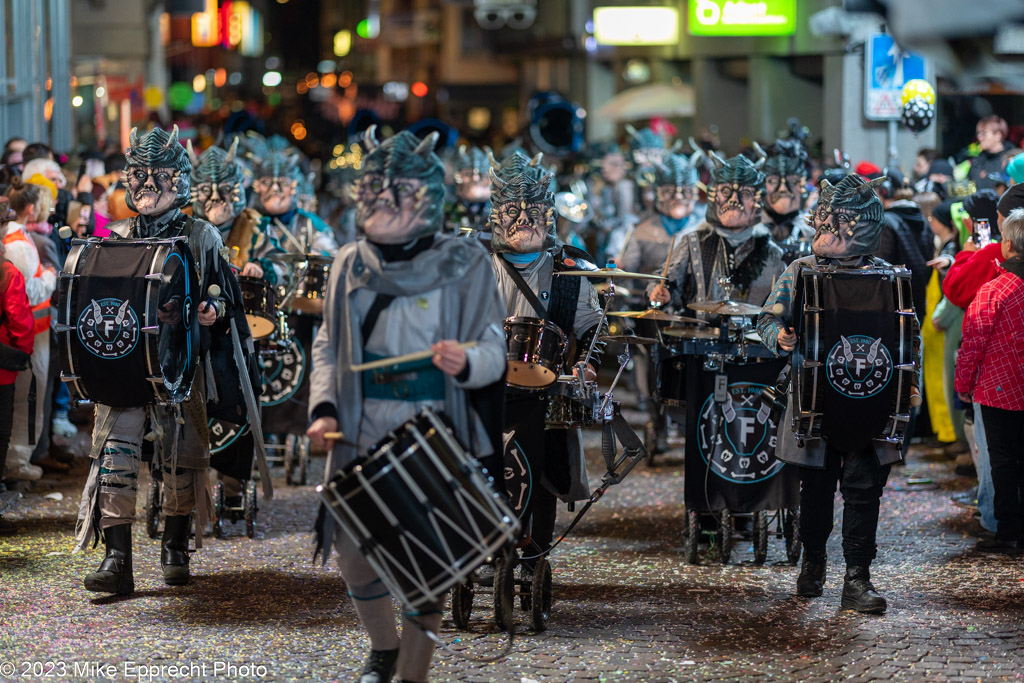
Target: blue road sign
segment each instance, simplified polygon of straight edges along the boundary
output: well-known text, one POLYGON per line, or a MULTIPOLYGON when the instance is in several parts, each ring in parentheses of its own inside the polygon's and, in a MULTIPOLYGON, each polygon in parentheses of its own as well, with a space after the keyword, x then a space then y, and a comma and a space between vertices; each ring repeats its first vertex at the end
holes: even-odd
POLYGON ((902 108, 900 95, 903 85, 908 81, 915 79, 927 79, 925 57, 904 51, 896 44, 891 36, 884 34, 875 34, 865 43, 865 82, 864 109, 865 117, 871 120, 891 120, 900 118, 902 108))

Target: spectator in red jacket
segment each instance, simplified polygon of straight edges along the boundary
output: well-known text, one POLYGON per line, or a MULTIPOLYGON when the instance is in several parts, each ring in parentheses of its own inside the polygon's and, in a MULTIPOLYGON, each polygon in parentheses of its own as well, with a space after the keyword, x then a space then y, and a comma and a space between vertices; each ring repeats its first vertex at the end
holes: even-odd
MULTIPOLYGON (((987 282, 999 276, 1002 272, 999 266, 1005 258, 999 244, 992 244, 979 249, 972 239, 967 241, 957 255, 943 282, 943 293, 949 301, 958 307, 966 310, 981 286, 987 282)), ((1001 196, 997 205, 997 228, 992 231, 995 236, 1001 229, 1006 217, 1015 209, 1024 207, 1024 184, 1013 186, 1001 196)))
MULTIPOLYGON (((0 343, 26 354, 32 354, 34 339, 34 320, 25 289, 25 279, 21 272, 2 255, 2 245, 0 248, 0 343)), ((4 470, 13 422, 14 394, 17 372, 0 368, 0 474, 4 470)), ((7 230, 7 224, 13 217, 7 198, 0 195, 0 246, 7 230)), ((14 533, 16 529, 14 524, 6 520, 0 514, 0 536, 14 533)), ((0 481, 0 491, 4 486, 0 481)))
POLYGON ((994 505, 997 528, 994 538, 982 538, 977 545, 979 550, 1017 555, 1024 546, 1024 385, 1024 209, 1013 209, 1003 222, 1001 248, 1004 258, 1002 274, 979 289, 964 318, 963 339, 956 370, 956 390, 963 401, 973 401, 981 406, 994 487, 994 505))

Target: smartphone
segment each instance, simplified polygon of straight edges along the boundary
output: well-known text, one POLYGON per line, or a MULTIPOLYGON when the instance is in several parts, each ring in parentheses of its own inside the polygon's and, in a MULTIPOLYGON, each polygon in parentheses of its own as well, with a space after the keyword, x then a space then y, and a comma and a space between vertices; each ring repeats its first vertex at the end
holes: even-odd
POLYGON ((992 241, 989 219, 978 219, 975 223, 973 237, 976 244, 979 248, 989 245, 992 241))

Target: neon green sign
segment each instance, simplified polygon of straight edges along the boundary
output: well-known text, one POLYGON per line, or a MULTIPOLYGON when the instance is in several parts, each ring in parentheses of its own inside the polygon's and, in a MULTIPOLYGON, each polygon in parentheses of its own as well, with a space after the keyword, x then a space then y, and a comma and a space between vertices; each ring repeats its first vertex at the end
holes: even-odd
POLYGON ((796 0, 689 0, 688 30, 691 35, 706 36, 777 36, 794 34, 796 25, 796 0))

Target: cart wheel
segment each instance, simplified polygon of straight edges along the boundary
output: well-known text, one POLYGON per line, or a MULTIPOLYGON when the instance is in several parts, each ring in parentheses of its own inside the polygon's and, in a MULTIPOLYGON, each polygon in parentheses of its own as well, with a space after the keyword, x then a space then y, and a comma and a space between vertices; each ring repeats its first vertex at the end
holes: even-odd
POLYGON ((700 514, 696 511, 691 510, 686 512, 686 524, 684 546, 684 553, 686 560, 689 564, 698 564, 698 558, 699 544, 701 539, 700 514))
POLYGON ((731 556, 733 541, 733 537, 732 518, 731 513, 727 508, 719 512, 720 522, 717 532, 717 543, 720 563, 724 565, 728 564, 731 556))
POLYGON ((251 539, 256 537, 256 527, 255 522, 257 510, 257 487, 255 481, 250 480, 247 484, 243 503, 245 514, 246 534, 251 539))
POLYGON ((537 632, 545 630, 547 621, 550 617, 552 601, 552 574, 550 565, 545 558, 540 558, 537 562, 530 587, 532 622, 533 629, 537 632))
POLYGON ((147 493, 146 504, 146 528, 148 536, 153 539, 159 538, 159 528, 161 504, 160 505, 161 482, 157 479, 151 479, 147 493))
POLYGON ((304 435, 298 438, 298 485, 305 486, 308 484, 308 466, 311 450, 311 439, 304 435))
POLYGON ((212 493, 213 503, 213 512, 214 512, 212 524, 213 533, 216 538, 223 538, 224 534, 224 523, 223 523, 225 503, 223 482, 219 481, 214 484, 212 493))
POLYGON ((283 461, 285 472, 285 481, 288 486, 295 486, 293 478, 296 466, 298 446, 296 434, 288 434, 286 437, 283 452, 283 461))
POLYGON ((451 604, 452 610, 452 616, 454 624, 459 630, 467 630, 472 610, 472 606, 474 595, 471 579, 467 578, 455 585, 452 592, 451 604))
POLYGON ((768 546, 768 525, 769 523, 767 511, 762 510, 754 513, 753 520, 753 537, 754 559, 755 564, 762 565, 766 561, 768 546))
POLYGON ((493 596, 495 621, 499 628, 507 631, 515 620, 514 611, 515 579, 514 572, 517 561, 515 555, 502 555, 497 558, 495 564, 495 570, 493 596))
POLYGON ((786 547, 787 560, 793 565, 798 564, 801 555, 802 545, 799 536, 799 511, 795 509, 782 510, 783 524, 783 531, 786 547))

